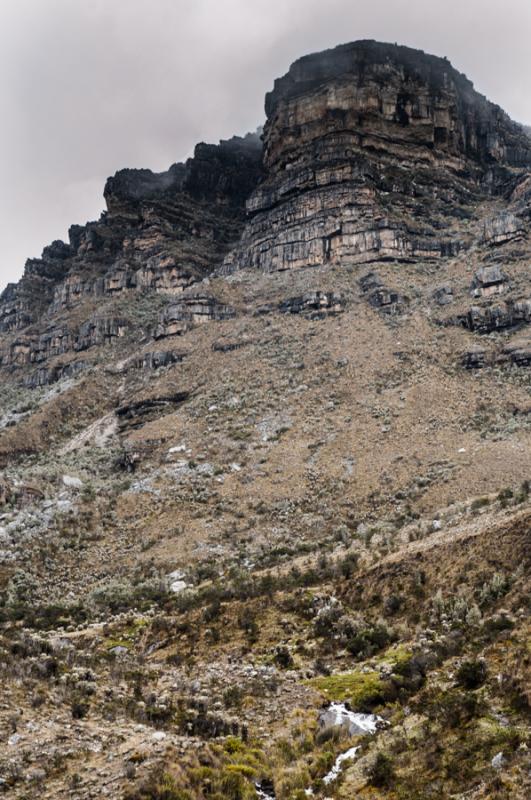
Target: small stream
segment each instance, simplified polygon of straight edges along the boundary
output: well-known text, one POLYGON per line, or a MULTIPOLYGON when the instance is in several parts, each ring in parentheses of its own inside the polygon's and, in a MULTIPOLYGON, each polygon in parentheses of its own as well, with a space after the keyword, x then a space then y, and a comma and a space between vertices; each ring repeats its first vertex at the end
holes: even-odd
POLYGON ((332 768, 323 778, 323 782, 326 786, 337 779, 341 771, 341 765, 346 761, 354 758, 361 746, 355 746, 338 756, 332 768))
POLYGON ((275 796, 273 786, 265 782, 255 784, 256 793, 259 800, 275 800, 275 796))
MULTIPOLYGON (((350 735, 371 735, 389 724, 382 718, 376 715, 359 713, 349 710, 344 703, 331 703, 329 707, 322 712, 319 718, 319 722, 322 727, 336 727, 343 726, 347 728, 350 735)), ((343 763, 354 758, 361 746, 359 745, 350 748, 338 756, 332 768, 323 779, 323 784, 328 785, 337 779, 341 772, 343 763)), ((311 790, 306 793, 311 795, 311 790)))
MULTIPOLYGON (((330 704, 326 709, 322 710, 319 716, 319 724, 321 728, 340 727, 346 727, 350 736, 361 735, 371 735, 390 724, 382 718, 373 714, 366 714, 350 711, 344 703, 335 702, 330 704)), ((322 779, 325 786, 334 782, 340 775, 344 763, 353 759, 362 746, 357 744, 338 756, 332 768, 322 779)), ((270 783, 265 781, 256 785, 256 790, 259 800, 275 800, 274 786, 270 783)), ((314 796, 313 790, 309 787, 305 792, 308 797, 314 796)))
POLYGON ((344 703, 335 702, 322 711, 319 717, 319 723, 322 728, 343 726, 348 728, 350 735, 356 735, 373 734, 380 728, 388 724, 382 718, 372 714, 366 714, 354 712, 349 710, 344 703))

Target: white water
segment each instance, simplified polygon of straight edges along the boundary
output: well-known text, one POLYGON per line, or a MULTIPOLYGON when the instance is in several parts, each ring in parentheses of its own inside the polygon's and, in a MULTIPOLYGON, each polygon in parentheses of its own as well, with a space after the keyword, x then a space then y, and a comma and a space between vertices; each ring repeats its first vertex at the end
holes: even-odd
POLYGON ((343 762, 354 758, 357 752, 360 748, 360 746, 354 746, 344 753, 339 755, 330 771, 323 779, 323 783, 327 785, 336 780, 340 773, 343 762))
POLYGON ((262 789, 260 784, 256 784, 255 786, 257 797, 261 800, 275 800, 275 798, 274 794, 270 794, 265 791, 262 789))
MULTIPOLYGON (((343 703, 331 703, 328 708, 321 712, 319 722, 322 727, 337 727, 346 726, 350 735, 362 735, 373 734, 380 728, 389 724, 380 717, 372 714, 364 714, 350 711, 343 703)), ((331 770, 322 780, 326 786, 336 780, 340 774, 344 762, 353 759, 360 748, 358 744, 338 756, 331 770)))
MULTIPOLYGON (((322 728, 346 726, 350 735, 364 735, 373 734, 379 729, 389 724, 379 716, 371 714, 364 714, 350 711, 344 703, 334 702, 322 711, 319 717, 319 723, 322 728)), ((343 764, 355 757, 361 745, 356 745, 338 756, 332 768, 323 779, 323 784, 328 785, 337 779, 341 772, 343 764)), ((275 795, 264 790, 258 783, 256 789, 259 800, 274 800, 275 795)), ((314 796, 311 788, 304 791, 307 797, 314 796)))
POLYGON ((335 727, 344 726, 348 727, 349 735, 359 735, 375 733, 379 728, 386 724, 382 718, 372 714, 365 714, 349 711, 344 703, 331 703, 329 707, 322 711, 319 718, 320 725, 323 727, 335 727))

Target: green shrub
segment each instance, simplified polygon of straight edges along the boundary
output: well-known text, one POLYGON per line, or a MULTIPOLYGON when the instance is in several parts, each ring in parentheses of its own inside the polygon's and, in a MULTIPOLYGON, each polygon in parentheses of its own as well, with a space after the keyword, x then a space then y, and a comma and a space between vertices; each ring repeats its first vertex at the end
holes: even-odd
POLYGON ((375 761, 369 769, 367 776, 370 784, 379 788, 386 788, 390 786, 394 780, 395 774, 394 766, 392 758, 383 752, 379 752, 376 757, 375 761))
POLYGON ((468 690, 473 690, 478 688, 485 682, 487 675, 487 668, 485 662, 481 660, 469 660, 462 663, 459 668, 456 675, 456 680, 457 684, 468 690))
POLYGON ((479 510, 489 505, 491 500, 487 497, 481 497, 474 500, 471 505, 471 510, 474 512, 479 510))

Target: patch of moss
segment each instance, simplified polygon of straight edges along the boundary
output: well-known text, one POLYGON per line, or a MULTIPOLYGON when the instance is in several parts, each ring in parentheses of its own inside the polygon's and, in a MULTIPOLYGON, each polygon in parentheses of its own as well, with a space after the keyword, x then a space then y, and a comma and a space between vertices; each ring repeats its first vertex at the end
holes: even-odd
POLYGON ((116 647, 123 647, 129 650, 131 646, 130 640, 116 638, 112 638, 107 640, 105 644, 105 648, 109 651, 116 647))
POLYGON ((386 701, 388 693, 387 685, 381 678, 378 672, 373 671, 365 673, 357 672, 341 673, 324 677, 319 677, 311 679, 308 684, 319 691, 330 701, 348 702, 356 710, 362 710, 370 709, 386 701))
POLYGON ((125 647, 129 649, 136 638, 149 623, 147 619, 143 618, 136 619, 121 630, 115 630, 115 636, 106 639, 105 647, 108 651, 117 646, 125 647))
POLYGON ((413 653, 403 645, 397 645, 389 649, 383 654, 376 659, 378 663, 388 663, 392 667, 392 671, 401 674, 403 670, 405 670, 413 657, 413 653))

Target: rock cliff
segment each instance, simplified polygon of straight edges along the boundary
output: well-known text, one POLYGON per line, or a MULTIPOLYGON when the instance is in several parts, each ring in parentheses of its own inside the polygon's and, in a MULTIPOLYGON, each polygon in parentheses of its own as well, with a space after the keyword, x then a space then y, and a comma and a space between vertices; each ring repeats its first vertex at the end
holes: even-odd
MULTIPOLYGON (((382 260, 436 259, 457 254, 471 244, 463 224, 474 216, 474 206, 484 197, 508 194, 531 163, 531 149, 528 135, 501 110, 475 91, 471 82, 444 60, 416 50, 364 40, 297 60, 266 97, 267 120, 264 131, 264 165, 267 175, 246 203, 250 218, 239 246, 225 261, 224 272, 244 267, 269 271, 305 267, 329 262, 347 265, 382 260)), ((517 232, 516 220, 500 220, 486 234, 490 241, 517 232)))
POLYGON ((20 284, 8 286, 0 298, 0 331, 18 330, 38 320, 47 312, 48 316, 72 307, 84 298, 107 296, 131 289, 177 293, 211 272, 238 238, 242 227, 246 199, 260 178, 262 145, 257 135, 221 142, 218 146, 198 144, 193 157, 184 164, 175 164, 166 173, 156 174, 148 170, 122 170, 107 181, 104 192, 107 208, 99 221, 69 228, 69 243, 58 241, 44 249, 41 259, 29 260, 20 284))
POLYGON ((193 158, 158 175, 148 170, 121 170, 104 186, 107 209, 98 221, 70 228, 69 243, 53 242, 0 301, 0 795, 49 800, 173 800, 335 798, 529 799, 529 532, 531 521, 530 291, 531 155, 529 136, 444 59, 392 45, 361 41, 298 60, 267 96, 265 133, 197 147, 193 158))

